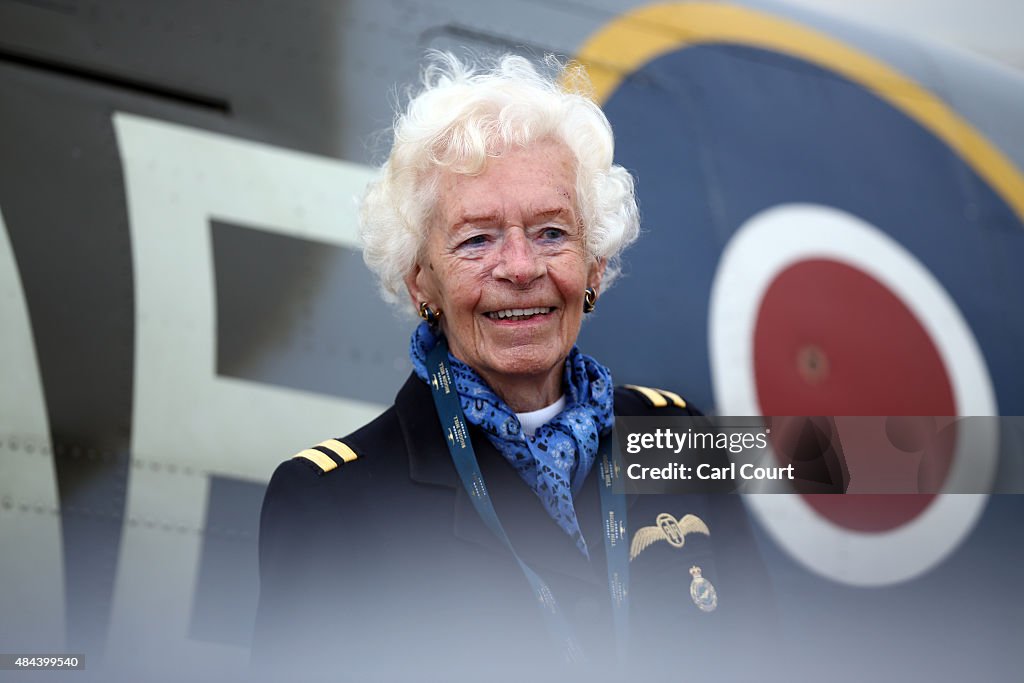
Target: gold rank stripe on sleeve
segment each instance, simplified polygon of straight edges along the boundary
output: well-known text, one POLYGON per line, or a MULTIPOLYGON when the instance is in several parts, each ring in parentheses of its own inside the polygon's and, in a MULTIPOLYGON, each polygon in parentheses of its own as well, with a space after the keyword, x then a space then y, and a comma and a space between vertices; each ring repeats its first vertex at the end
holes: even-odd
POLYGON ((635 385, 623 385, 627 388, 641 395, 652 407, 661 408, 668 406, 670 402, 677 407, 681 408, 685 408, 687 404, 683 398, 674 392, 635 385))
POLYGON ((662 389, 657 389, 657 391, 666 397, 676 406, 680 408, 686 408, 687 405, 685 400, 681 396, 674 392, 662 389))
POLYGON ((358 455, 345 443, 337 439, 332 439, 319 443, 316 448, 322 448, 330 450, 333 454, 337 456, 345 463, 351 462, 357 459, 358 455))
POLYGON ((304 458, 314 463, 325 473, 337 468, 338 464, 335 457, 345 464, 355 460, 359 457, 348 445, 336 439, 330 439, 311 448, 302 451, 292 457, 299 458, 304 458))
POLYGON ((338 466, 336 462, 331 458, 318 450, 312 449, 306 449, 293 456, 293 458, 304 458, 311 461, 321 469, 323 473, 329 472, 338 466))

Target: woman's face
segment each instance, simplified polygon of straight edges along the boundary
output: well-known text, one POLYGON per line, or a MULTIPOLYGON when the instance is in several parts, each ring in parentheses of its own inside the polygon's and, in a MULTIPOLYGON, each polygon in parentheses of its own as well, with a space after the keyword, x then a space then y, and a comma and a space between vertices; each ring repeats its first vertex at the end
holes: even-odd
POLYGON ((585 287, 598 289, 604 265, 587 256, 582 225, 577 211, 574 157, 564 143, 547 139, 511 149, 490 160, 482 173, 472 176, 444 172, 440 178, 438 200, 422 256, 406 282, 415 304, 424 301, 442 312, 441 323, 453 354, 476 370, 500 395, 505 384, 528 382, 555 389, 553 400, 560 394, 562 364, 576 340, 580 328, 585 287))

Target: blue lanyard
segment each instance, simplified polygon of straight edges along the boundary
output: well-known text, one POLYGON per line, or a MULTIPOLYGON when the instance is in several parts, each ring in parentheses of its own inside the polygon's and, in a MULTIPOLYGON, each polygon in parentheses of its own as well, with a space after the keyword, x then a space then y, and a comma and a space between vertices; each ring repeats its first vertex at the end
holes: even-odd
MULTIPOLYGON (((427 366, 432 394, 447 444, 460 479, 477 512, 488 528, 510 551, 534 592, 550 635, 561 647, 568 662, 585 662, 585 656, 546 582, 519 557, 505 531, 492 504, 472 444, 449 364, 447 342, 442 336, 427 357, 427 366)), ((600 495, 609 584, 618 655, 623 662, 628 638, 628 603, 629 567, 625 497, 613 493, 613 486, 621 477, 621 467, 613 455, 610 437, 602 442, 600 450, 600 495)))

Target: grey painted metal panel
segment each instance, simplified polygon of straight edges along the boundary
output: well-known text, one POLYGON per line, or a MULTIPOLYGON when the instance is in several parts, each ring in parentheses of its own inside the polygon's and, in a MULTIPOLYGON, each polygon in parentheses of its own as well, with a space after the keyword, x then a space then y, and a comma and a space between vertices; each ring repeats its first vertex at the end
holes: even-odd
POLYGON ((222 375, 389 405, 411 368, 408 358, 408 336, 412 325, 380 301, 373 277, 355 250, 215 221, 211 224, 217 303, 217 372, 222 375))

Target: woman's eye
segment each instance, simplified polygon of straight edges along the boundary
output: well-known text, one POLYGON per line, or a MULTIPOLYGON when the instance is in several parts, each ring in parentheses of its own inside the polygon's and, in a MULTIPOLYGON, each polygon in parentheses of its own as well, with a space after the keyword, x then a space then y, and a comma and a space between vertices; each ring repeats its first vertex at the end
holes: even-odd
POLYGON ((559 228, 552 227, 548 227, 543 229, 541 233, 542 239, 553 240, 559 239, 565 235, 565 231, 559 228))
POLYGON ((472 236, 462 242, 459 246, 480 246, 486 244, 487 240, 487 236, 482 234, 472 236))

